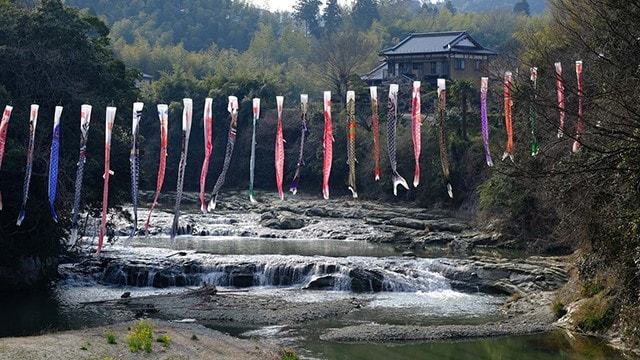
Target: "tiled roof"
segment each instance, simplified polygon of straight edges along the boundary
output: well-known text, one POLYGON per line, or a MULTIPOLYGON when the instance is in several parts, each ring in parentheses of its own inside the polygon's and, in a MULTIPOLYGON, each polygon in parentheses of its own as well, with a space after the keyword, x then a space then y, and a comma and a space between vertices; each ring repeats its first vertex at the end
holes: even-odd
POLYGON ((473 39, 470 35, 463 31, 449 31, 450 32, 414 33, 409 35, 395 46, 382 50, 380 54, 385 56, 390 55, 403 55, 429 53, 462 52, 492 55, 494 52, 483 47, 473 39))

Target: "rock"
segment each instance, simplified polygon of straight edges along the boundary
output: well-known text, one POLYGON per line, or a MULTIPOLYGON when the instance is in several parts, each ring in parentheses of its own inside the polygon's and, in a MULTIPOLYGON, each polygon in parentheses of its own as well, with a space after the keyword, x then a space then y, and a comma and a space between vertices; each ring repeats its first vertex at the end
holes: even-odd
POLYGON ((411 219, 409 218, 393 218, 387 221, 387 223, 388 223, 395 226, 401 227, 418 230, 425 230, 426 228, 424 221, 411 219))
POLYGON ((291 230, 303 228, 306 224, 304 220, 300 218, 300 215, 295 214, 288 212, 281 212, 273 217, 270 215, 265 217, 264 214, 260 221, 261 225, 272 229, 285 230, 291 230))
POLYGON ((309 290, 326 290, 333 289, 335 284, 335 279, 333 275, 323 275, 312 280, 302 288, 309 290))
POLYGON ((121 296, 121 298, 125 299, 130 297, 131 295, 131 293, 129 292, 124 292, 121 296))
POLYGON ((380 272, 373 270, 368 270, 360 268, 354 268, 349 272, 349 276, 351 279, 351 291, 359 293, 364 292, 379 292, 383 290, 383 286, 384 276, 380 272))
POLYGON ((416 257, 415 253, 414 253, 411 251, 406 251, 402 253, 402 256, 405 257, 409 257, 414 258, 416 257))

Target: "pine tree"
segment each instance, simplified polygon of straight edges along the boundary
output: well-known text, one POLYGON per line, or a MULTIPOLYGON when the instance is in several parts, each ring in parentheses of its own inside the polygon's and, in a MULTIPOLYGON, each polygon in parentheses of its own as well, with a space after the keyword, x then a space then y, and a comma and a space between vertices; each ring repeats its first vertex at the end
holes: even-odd
POLYGON ((357 0, 354 5, 351 16, 356 27, 362 30, 367 30, 371 25, 375 19, 379 19, 379 15, 376 0, 357 0))
POLYGON ((318 38, 321 34, 321 28, 319 22, 320 15, 319 12, 319 8, 321 4, 321 0, 299 0, 294 7, 294 17, 305 24, 306 29, 308 33, 318 38))
POLYGON ((341 10, 338 4, 338 0, 328 0, 326 8, 323 17, 325 33, 326 34, 332 33, 338 29, 340 25, 342 20, 341 16, 341 10))
POLYGON ((529 4, 527 0, 521 0, 515 4, 513 10, 514 13, 520 13, 529 16, 530 14, 530 8, 529 4))
POLYGON ((447 0, 444 6, 451 14, 456 14, 457 11, 456 10, 451 0, 447 0))

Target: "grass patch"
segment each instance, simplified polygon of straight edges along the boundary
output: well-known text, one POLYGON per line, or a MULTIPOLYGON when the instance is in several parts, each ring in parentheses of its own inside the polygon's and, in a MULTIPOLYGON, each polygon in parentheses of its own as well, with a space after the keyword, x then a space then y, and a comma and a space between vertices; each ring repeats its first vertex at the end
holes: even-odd
POLYGON ((605 290, 605 285, 600 282, 596 281, 589 281, 583 285, 581 293, 583 297, 592 297, 600 293, 605 290))
POLYGON ((112 330, 108 330, 105 332, 105 336, 108 344, 112 344, 113 345, 117 344, 117 338, 115 332, 112 331, 112 330))
POLYGON ((167 335, 166 334, 159 336, 156 340, 157 342, 162 344, 163 347, 168 348, 171 342, 171 338, 167 335))
POLYGON ((579 328, 584 331, 595 332, 600 332, 608 329, 613 324, 614 318, 614 310, 609 299, 601 295, 597 295, 586 300, 572 315, 573 319, 578 327, 579 328))
POLYGON ((152 350, 153 333, 153 329, 152 324, 148 321, 142 320, 134 324, 129 333, 127 339, 127 343, 129 347, 130 351, 136 353, 142 350, 149 354, 152 350))
POLYGON ((552 311, 557 319, 559 319, 563 317, 563 316, 567 314, 567 311, 563 302, 557 299, 556 299, 552 302, 551 307, 552 311))
POLYGON ((287 349, 282 350, 281 355, 281 360, 299 360, 299 358, 295 351, 296 350, 294 350, 290 348, 285 348, 287 349))

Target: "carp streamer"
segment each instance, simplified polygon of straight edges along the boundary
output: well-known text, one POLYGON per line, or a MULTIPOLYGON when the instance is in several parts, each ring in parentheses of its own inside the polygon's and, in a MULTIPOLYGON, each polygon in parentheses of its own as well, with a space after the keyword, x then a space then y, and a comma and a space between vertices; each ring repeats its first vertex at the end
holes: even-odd
POLYGON ((209 200, 208 211, 214 210, 216 207, 218 195, 221 188, 225 182, 226 176, 230 163, 235 143, 237 132, 238 104, 238 99, 234 96, 229 96, 228 101, 228 111, 231 117, 228 134, 228 141, 227 143, 225 157, 222 170, 213 189, 210 201, 209 200))
POLYGON ((77 169, 74 190, 74 199, 72 213, 71 236, 71 241, 70 243, 75 245, 77 241, 78 225, 78 219, 81 197, 84 168, 86 161, 86 153, 88 137, 88 130, 89 130, 92 107, 93 106, 85 104, 81 106, 80 131, 81 129, 80 138, 80 143, 79 160, 77 164, 78 168, 77 169))
POLYGON ((531 134, 531 156, 537 156, 539 152, 539 145, 536 134, 537 124, 537 114, 535 110, 535 102, 537 99, 537 67, 532 67, 530 70, 530 79, 532 83, 532 86, 534 101, 530 103, 529 116, 530 120, 531 134))
POLYGON ((370 87, 371 109, 371 123, 373 134, 373 139, 374 173, 374 177, 375 181, 379 181, 381 176, 380 161, 380 152, 379 125, 378 104, 377 91, 377 87, 374 86, 370 87))
POLYGON ((35 133, 37 124, 39 105, 32 103, 30 112, 29 131, 29 136, 27 154, 27 159, 25 169, 25 176, 23 184, 23 197, 21 207, 16 225, 20 226, 26 215, 26 206, 28 198, 30 181, 32 172, 34 154, 35 138, 35 133))
POLYGON ((137 230, 138 216, 137 212, 138 202, 139 166, 139 126, 143 110, 144 104, 140 102, 133 103, 132 120, 132 146, 129 159, 131 172, 131 190, 133 213, 134 217, 132 230, 129 238, 131 238, 137 234, 137 230))
POLYGON ((397 195, 397 189, 398 185, 402 185, 406 190, 410 190, 406 180, 397 172, 396 148, 396 144, 397 136, 396 132, 397 114, 397 101, 399 86, 395 83, 390 85, 387 109, 387 138, 388 154, 392 171, 393 187, 393 192, 396 197, 397 195))
POLYGON ((494 165, 492 160, 489 143, 489 130, 488 119, 487 106, 488 84, 489 80, 488 77, 482 77, 481 80, 481 130, 484 150, 486 163, 490 168, 494 165))
POLYGON ((347 124, 347 133, 348 147, 347 149, 349 173, 348 178, 348 188, 352 193, 353 199, 358 197, 356 185, 356 129, 355 106, 355 91, 347 91, 347 115, 348 119, 347 124))
POLYGON ((284 200, 283 182, 284 170, 284 162, 285 160, 284 147, 283 128, 282 117, 284 97, 282 96, 276 96, 277 110, 277 125, 275 145, 275 169, 276 183, 279 196, 281 200, 284 200))
POLYGON ((192 122, 192 116, 193 104, 192 99, 186 97, 183 101, 182 132, 181 155, 178 170, 177 186, 176 195, 176 200, 174 210, 174 216, 171 234, 171 239, 174 239, 178 231, 180 212, 180 208, 183 191, 184 179, 187 160, 189 140, 192 122))
POLYGON ((324 91, 324 122, 323 145, 323 175, 322 190, 324 199, 329 199, 329 183, 332 164, 332 154, 333 150, 332 146, 334 140, 333 136, 331 112, 331 91, 324 91))
POLYGON ((411 124, 412 134, 412 139, 414 147, 415 168, 413 184, 415 188, 418 186, 420 181, 420 161, 419 163, 421 148, 421 100, 420 95, 421 81, 413 81, 412 102, 412 120, 411 124))
POLYGON ((254 188, 255 159, 256 133, 256 124, 259 119, 260 115, 260 98, 254 98, 252 103, 253 117, 253 123, 251 148, 250 167, 250 173, 249 194, 250 202, 254 203, 256 202, 254 188))
MULTIPOLYGON (((4 153, 10 118, 13 108, 12 106, 7 105, 4 110, 1 122, 0 123, 0 168, 1 170, 4 153)), ((2 196, 0 190, 0 212, 2 209, 2 196)))
POLYGON ((507 135, 507 140, 504 154, 503 154, 502 158, 503 162, 508 156, 512 162, 514 162, 513 147, 513 140, 512 109, 513 103, 511 95, 512 83, 512 72, 506 72, 504 78, 503 84, 504 102, 505 123, 505 127, 507 135))
POLYGON ((157 107, 160 125, 160 154, 156 188, 153 202, 149 210, 147 219, 145 225, 145 234, 148 235, 148 231, 150 224, 151 215, 158 202, 158 199, 162 189, 165 175, 168 144, 168 105, 164 104, 159 104, 157 107))
POLYGON ((48 180, 48 197, 52 219, 56 222, 59 222, 55 208, 55 202, 57 190, 58 170, 60 139, 60 120, 63 109, 63 106, 55 106, 54 121, 52 133, 52 141, 50 151, 49 173, 48 180))
POLYGON ((300 148, 299 155, 294 176, 290 188, 290 192, 295 195, 297 193, 300 177, 300 173, 301 169, 304 164, 304 146, 306 137, 308 133, 307 122, 308 100, 308 94, 300 94, 301 108, 301 129, 300 148))
POLYGON ((446 83, 445 79, 438 79, 437 81, 438 91, 437 89, 438 97, 439 128, 439 145, 441 164, 444 178, 447 183, 447 191, 450 198, 453 198, 452 187, 450 183, 450 166, 447 153, 445 126, 446 110, 446 83))
POLYGON ((205 195, 206 185, 206 180, 211 156, 213 149, 213 142, 212 137, 213 129, 212 106, 213 98, 206 98, 205 102, 203 119, 204 147, 205 154, 200 175, 200 191, 199 195, 200 203, 200 209, 203 214, 207 212, 205 195))
POLYGON ((572 148, 573 154, 579 151, 581 147, 580 139, 584 130, 584 121, 583 106, 584 102, 583 79, 583 65, 582 61, 576 61, 576 71, 578 91, 578 108, 577 113, 578 117, 576 125, 576 134, 574 143, 572 148))
POLYGON ((558 108, 559 114, 559 119, 558 138, 562 138, 564 133, 564 127, 566 114, 565 109, 565 92, 564 81, 562 73, 562 65, 560 62, 556 62, 555 65, 556 87, 558 108))
POLYGON ((105 126, 105 148, 104 171, 103 180, 104 178, 103 193, 103 201, 101 221, 101 225, 99 231, 99 236, 97 254, 100 254, 106 232, 106 227, 108 203, 109 178, 113 173, 110 168, 110 156, 112 132, 115 119, 116 111, 116 107, 107 107, 106 111, 105 126))

